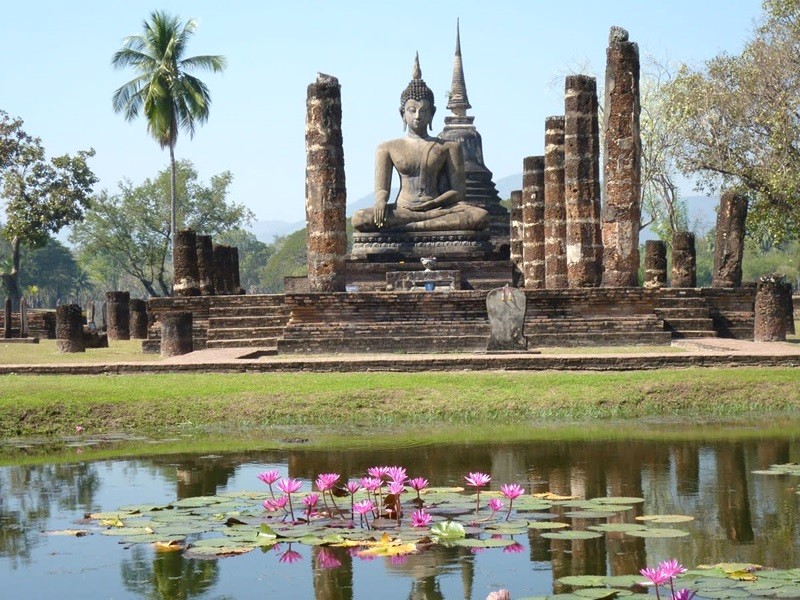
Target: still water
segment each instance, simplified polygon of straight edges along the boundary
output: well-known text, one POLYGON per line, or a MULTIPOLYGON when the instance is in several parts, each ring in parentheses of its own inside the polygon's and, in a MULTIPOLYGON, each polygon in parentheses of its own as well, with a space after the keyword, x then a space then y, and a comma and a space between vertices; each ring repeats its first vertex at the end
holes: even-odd
POLYGON ((690 425, 680 425, 681 438, 648 441, 646 434, 632 439, 557 439, 485 443, 439 443, 341 451, 295 450, 251 453, 162 456, 86 462, 76 453, 74 462, 0 467, 0 598, 240 598, 397 599, 450 598, 483 600, 489 592, 506 586, 515 598, 564 591, 554 580, 569 574, 625 575, 674 556, 687 566, 738 560, 782 568, 800 567, 799 477, 756 475, 751 471, 800 460, 799 423, 787 422, 783 433, 760 436, 753 427, 731 426, 723 436, 704 437, 701 425, 687 442, 690 425), (86 513, 113 510, 125 504, 165 504, 176 499, 241 490, 265 491, 256 474, 272 468, 308 483, 320 473, 335 472, 353 478, 362 476, 368 467, 387 464, 406 465, 410 477, 425 477, 435 486, 463 485, 463 475, 476 470, 492 474, 492 490, 505 482, 523 483, 527 490, 585 497, 632 496, 644 498, 642 513, 692 515, 696 520, 676 526, 691 532, 687 538, 643 539, 613 533, 591 540, 552 540, 533 530, 513 538, 519 543, 509 548, 482 549, 433 547, 421 553, 399 558, 360 559, 343 549, 292 545, 292 561, 286 560, 287 545, 217 560, 188 559, 179 553, 156 553, 147 544, 127 545, 97 533, 79 538, 45 533, 75 527, 86 513))

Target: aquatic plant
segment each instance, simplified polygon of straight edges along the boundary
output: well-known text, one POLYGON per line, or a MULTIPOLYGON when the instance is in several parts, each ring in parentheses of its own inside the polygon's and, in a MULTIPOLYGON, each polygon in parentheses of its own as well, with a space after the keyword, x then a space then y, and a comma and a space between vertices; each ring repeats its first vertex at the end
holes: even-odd
POLYGON ((476 488, 476 515, 479 511, 480 505, 480 488, 486 486, 491 480, 491 476, 480 472, 471 472, 464 478, 467 484, 476 488))

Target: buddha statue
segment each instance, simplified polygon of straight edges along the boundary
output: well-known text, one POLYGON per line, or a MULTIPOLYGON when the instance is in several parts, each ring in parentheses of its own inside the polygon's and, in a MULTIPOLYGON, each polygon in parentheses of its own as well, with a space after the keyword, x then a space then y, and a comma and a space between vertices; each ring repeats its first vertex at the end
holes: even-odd
POLYGON ((375 203, 373 207, 357 211, 352 218, 353 228, 361 232, 418 232, 441 231, 477 231, 485 229, 489 223, 488 211, 465 203, 466 188, 463 153, 459 143, 433 137, 428 133, 436 110, 433 93, 422 79, 418 56, 415 60, 411 81, 401 95, 400 114, 408 131, 407 136, 381 143, 376 151, 375 174, 375 203), (394 204, 389 204, 393 168, 397 170, 400 178, 400 190, 394 204))

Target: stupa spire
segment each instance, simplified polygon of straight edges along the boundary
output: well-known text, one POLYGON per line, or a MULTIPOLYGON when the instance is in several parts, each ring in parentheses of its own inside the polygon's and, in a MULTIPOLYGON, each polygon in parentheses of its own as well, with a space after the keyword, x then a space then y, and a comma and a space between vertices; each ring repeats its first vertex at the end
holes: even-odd
POLYGON ((460 24, 457 19, 457 33, 452 82, 447 107, 453 114, 459 117, 465 117, 467 109, 471 108, 468 98, 465 81, 463 67, 460 42, 460 24))

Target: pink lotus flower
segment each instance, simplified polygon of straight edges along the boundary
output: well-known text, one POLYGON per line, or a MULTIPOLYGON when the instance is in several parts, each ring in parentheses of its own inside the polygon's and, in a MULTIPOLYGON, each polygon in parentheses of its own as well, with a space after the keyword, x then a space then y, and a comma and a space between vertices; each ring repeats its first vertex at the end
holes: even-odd
POLYGON ((426 512, 422 509, 413 512, 411 515, 412 527, 427 527, 432 521, 432 516, 426 512))
POLYGON ((696 593, 696 591, 691 591, 685 588, 673 593, 670 600, 692 600, 696 593))
POLYGON ((501 493, 507 498, 512 501, 518 497, 524 494, 524 488, 517 484, 504 484, 500 486, 501 493))
POLYGON ((480 472, 470 472, 465 478, 467 484, 474 487, 478 488, 486 486, 491 480, 491 476, 480 472))
POLYGON ((370 500, 361 500, 361 501, 354 503, 353 509, 356 514, 363 515, 369 513, 373 510, 374 506, 373 502, 370 500))
POLYGON ((362 486, 360 482, 354 481, 348 481, 345 487, 351 496, 360 490, 362 486))
POLYGON ((383 486, 383 482, 382 479, 374 477, 366 477, 361 479, 361 484, 365 489, 369 491, 374 492, 383 486))
POLYGON ((671 559, 663 561, 659 564, 658 569, 668 577, 673 578, 684 573, 688 570, 680 564, 677 559, 671 559))
POLYGON ((286 494, 290 494, 299 491, 302 486, 302 482, 298 479, 288 478, 283 478, 278 481, 277 486, 280 490, 286 494))
POLYGON ((367 469, 367 474, 374 478, 381 479, 385 476, 387 476, 389 467, 385 466, 374 466, 376 467, 371 467, 367 469))
POLYGON ((390 494, 399 495, 405 491, 405 487, 402 483, 395 481, 390 481, 388 488, 388 493, 390 494))
POLYGON ((315 493, 310 493, 303 497, 302 502, 308 509, 312 508, 316 506, 319 499, 319 494, 315 493))
POLYGON ((264 508, 268 511, 272 512, 276 511, 280 509, 284 509, 286 505, 289 497, 284 495, 278 498, 268 499, 264 500, 262 504, 264 508))
POLYGON ((321 548, 318 553, 316 558, 318 566, 324 569, 330 569, 337 568, 341 566, 341 561, 334 556, 331 551, 325 548, 321 548))
POLYGON ((257 478, 266 484, 270 486, 278 480, 279 476, 279 471, 275 470, 270 470, 258 474, 257 478))
POLYGON ((666 573, 659 568, 646 568, 640 570, 640 574, 650 580, 654 585, 658 586, 668 582, 670 578, 666 573))
POLYGON ((487 504, 491 511, 495 513, 503 509, 504 505, 502 501, 498 498, 491 498, 487 504))
POLYGON ((409 480, 406 482, 408 486, 418 492, 428 487, 429 483, 427 479, 421 477, 417 477, 409 480))
POLYGON ((390 480, 395 482, 402 483, 408 479, 406 469, 400 466, 392 466, 386 468, 386 474, 390 480))
POLYGON ((324 491, 332 489, 341 476, 335 473, 327 473, 318 475, 318 476, 315 482, 316 486, 320 491, 324 491))
POLYGON ((519 553, 524 551, 524 546, 518 542, 515 542, 512 544, 504 547, 503 550, 504 553, 519 553))
POLYGON ((290 563, 288 564, 294 563, 302 559, 302 555, 300 553, 290 549, 285 552, 279 557, 279 562, 282 563, 290 563))
POLYGON ((480 493, 480 487, 486 486, 491 480, 490 475, 479 472, 470 472, 465 478, 465 480, 468 485, 476 487, 476 515, 479 511, 480 505, 479 497, 480 493))

